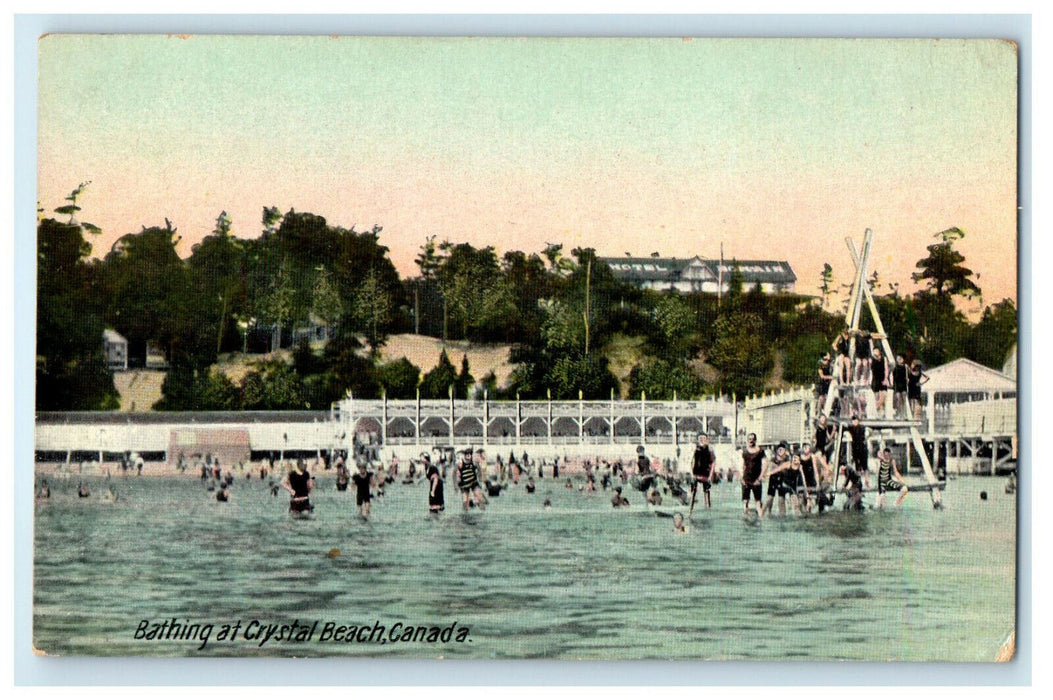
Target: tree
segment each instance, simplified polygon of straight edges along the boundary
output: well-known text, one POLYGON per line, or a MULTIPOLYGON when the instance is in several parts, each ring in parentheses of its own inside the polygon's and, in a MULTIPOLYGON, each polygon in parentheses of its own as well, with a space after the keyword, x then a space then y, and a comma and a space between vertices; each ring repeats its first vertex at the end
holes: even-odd
POLYGON ((457 381, 457 373, 444 348, 440 354, 439 360, 435 367, 425 374, 420 385, 422 398, 433 399, 448 399, 450 387, 455 385, 457 381))
POLYGON ((502 274, 494 248, 490 246, 477 249, 466 243, 462 243, 450 248, 439 272, 443 297, 447 303, 451 319, 460 327, 462 337, 474 340, 485 340, 502 336, 501 327, 504 322, 515 310, 514 300, 502 274))
POLYGON ((247 410, 301 410, 307 407, 301 378, 291 366, 281 359, 272 359, 258 362, 255 369, 246 375, 242 383, 243 406, 247 410))
POLYGON ((1018 338, 1018 319, 1016 306, 1011 299, 1004 299, 993 306, 986 307, 980 320, 972 330, 971 339, 967 346, 967 357, 987 366, 1001 371, 1008 355, 1018 338))
POLYGON ((384 389, 388 398, 395 399, 414 399, 421 380, 421 373, 419 368, 414 365, 404 356, 397 360, 380 366, 377 371, 379 383, 384 389))
POLYGON ((355 295, 355 303, 357 327, 364 333, 372 356, 376 357, 379 353, 380 348, 386 340, 386 328, 390 318, 392 303, 390 293, 384 288, 378 275, 371 270, 363 280, 355 295))
POLYGON ((934 235, 942 242, 927 246, 930 255, 918 261, 916 265, 920 272, 913 273, 912 278, 915 282, 925 283, 929 292, 940 298, 947 296, 960 295, 969 298, 980 295, 981 291, 972 279, 973 275, 972 270, 962 265, 966 258, 953 248, 954 241, 962 239, 966 235, 960 229, 954 227, 934 235))
POLYGON ((87 262, 92 246, 85 239, 83 225, 64 223, 49 218, 39 221, 37 233, 37 261, 36 410, 111 410, 119 407, 119 399, 103 351, 104 312, 106 304, 106 294, 99 265, 87 262))
POLYGON ((676 361, 685 360, 697 346, 695 315, 684 299, 675 293, 666 293, 659 297, 652 311, 655 332, 652 342, 658 355, 676 361))
POLYGON ((672 400, 675 394, 679 399, 691 399, 702 393, 702 381, 683 365, 658 358, 648 358, 643 362, 634 366, 629 375, 629 395, 633 398, 638 397, 644 392, 649 399, 660 400, 672 400))
POLYGON ((85 222, 76 222, 76 212, 81 211, 81 207, 77 206, 77 201, 82 193, 92 181, 83 182, 64 199, 71 203, 54 209, 55 213, 70 216, 68 224, 81 227, 85 231, 92 234, 97 234, 101 233, 101 229, 93 224, 85 222))
POLYGON ((288 324, 293 316, 296 291, 287 266, 283 265, 276 277, 271 282, 258 308, 262 319, 273 327, 270 351, 274 352, 281 348, 281 340, 282 328, 288 324))
POLYGON ((551 393, 553 400, 570 400, 577 399, 580 391, 583 398, 587 400, 608 399, 612 391, 619 392, 619 382, 609 369, 607 358, 596 354, 586 355, 579 350, 557 355, 547 364, 543 384, 551 393))
POLYGON ((435 243, 436 235, 427 236, 425 243, 421 246, 420 251, 415 261, 421 271, 421 277, 425 279, 433 279, 437 276, 442 264, 443 256, 439 254, 439 246, 435 243))
POLYGON ((820 276, 820 284, 819 289, 821 293, 822 307, 826 309, 829 297, 832 292, 833 283, 834 279, 832 266, 828 263, 824 263, 820 276))
POLYGON ((760 393, 773 366, 772 345, 763 334, 763 320, 755 314, 743 313, 731 315, 726 313, 719 316, 713 326, 714 341, 707 354, 707 360, 721 372, 721 392, 727 394, 736 394, 741 397, 753 393, 760 393))
POLYGON ((326 326, 326 336, 328 339, 330 327, 338 322, 343 314, 343 302, 327 268, 322 265, 317 269, 318 273, 312 299, 312 313, 326 326))
POLYGON ((470 398, 471 389, 474 388, 475 380, 470 372, 468 359, 466 353, 462 357, 461 367, 455 382, 455 393, 458 398, 470 398))
POLYGON ((242 242, 232 235, 232 221, 224 210, 217 218, 213 233, 194 246, 187 264, 194 297, 185 299, 194 323, 203 325, 202 334, 214 339, 215 353, 238 348, 240 339, 237 319, 247 317, 247 292, 245 282, 245 250, 242 242))

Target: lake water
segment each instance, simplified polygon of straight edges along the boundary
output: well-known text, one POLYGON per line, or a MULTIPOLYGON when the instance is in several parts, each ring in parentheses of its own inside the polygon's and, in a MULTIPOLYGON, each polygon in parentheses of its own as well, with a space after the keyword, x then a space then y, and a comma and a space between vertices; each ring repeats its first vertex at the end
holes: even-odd
POLYGON ((1015 624, 1016 496, 1004 495, 1002 479, 966 477, 949 482, 942 511, 933 511, 926 493, 912 493, 901 509, 747 521, 742 517, 738 485, 717 485, 712 511, 697 507, 687 535, 673 534, 671 520, 644 513, 640 494, 627 490, 632 508, 612 510, 607 491, 587 494, 544 479, 532 496, 519 485, 492 499, 486 512, 463 515, 454 488, 446 486, 447 513, 436 519, 426 515, 426 486, 391 484, 366 523, 357 519, 353 492, 336 492, 331 472, 319 478, 314 495, 315 518, 298 522, 289 518, 287 493, 273 497, 263 481, 237 479, 229 503, 218 503, 196 478, 113 478, 120 500, 104 503, 105 481, 89 478, 91 498, 76 497, 77 479, 51 478, 52 499, 35 507, 34 643, 39 650, 60 655, 253 656, 388 656, 433 658, 700 659, 991 661, 1015 624), (295 623, 314 632, 304 641, 277 640, 278 627, 295 623), (172 618, 194 639, 161 639, 172 625, 148 638, 151 629, 172 618), (321 639, 327 623, 356 640, 351 642, 321 639), (417 641, 399 638, 406 628, 421 627, 417 641), (269 624, 276 633, 260 645, 269 624))

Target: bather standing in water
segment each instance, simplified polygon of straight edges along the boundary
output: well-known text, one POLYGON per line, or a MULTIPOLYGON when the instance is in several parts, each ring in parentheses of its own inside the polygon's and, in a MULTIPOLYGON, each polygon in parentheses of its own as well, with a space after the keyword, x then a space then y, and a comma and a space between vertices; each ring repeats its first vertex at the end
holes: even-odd
POLYGON ((314 509, 308 497, 313 488, 314 481, 306 469, 303 460, 299 459, 296 463, 294 470, 289 472, 281 484, 291 495, 289 510, 293 514, 310 513, 314 509))
POLYGON ((444 511, 444 485, 441 473, 438 467, 430 463, 430 459, 426 455, 424 459, 427 479, 429 486, 429 494, 428 498, 429 512, 435 514, 444 511))

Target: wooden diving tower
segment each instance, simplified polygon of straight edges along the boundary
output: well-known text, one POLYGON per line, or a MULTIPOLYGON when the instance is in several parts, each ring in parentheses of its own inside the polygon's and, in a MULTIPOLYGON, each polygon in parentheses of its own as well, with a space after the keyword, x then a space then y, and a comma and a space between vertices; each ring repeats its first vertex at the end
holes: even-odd
MULTIPOLYGON (((833 374, 821 411, 836 428, 831 466, 836 478, 843 443, 846 437, 845 425, 852 411, 845 412, 845 407, 853 404, 858 392, 868 392, 870 388, 853 383, 856 360, 856 345, 864 302, 876 330, 872 338, 880 341, 886 364, 890 367, 894 364, 896 355, 891 347, 870 288, 866 281, 874 233, 868 228, 864 235, 862 250, 857 250, 855 242, 850 238, 845 239, 855 267, 855 275, 850 294, 846 324, 849 332, 848 383, 841 382, 844 375, 840 368, 844 358, 837 357, 831 367, 839 368, 833 374), (835 400, 840 409, 839 416, 832 415, 835 400)), ((901 419, 894 416, 893 401, 890 395, 884 403, 884 416, 876 417, 860 416, 860 424, 881 437, 881 447, 895 434, 909 433, 909 441, 917 451, 934 507, 942 507, 941 491, 942 483, 935 474, 925 448, 920 430, 921 422, 910 419, 901 419)))

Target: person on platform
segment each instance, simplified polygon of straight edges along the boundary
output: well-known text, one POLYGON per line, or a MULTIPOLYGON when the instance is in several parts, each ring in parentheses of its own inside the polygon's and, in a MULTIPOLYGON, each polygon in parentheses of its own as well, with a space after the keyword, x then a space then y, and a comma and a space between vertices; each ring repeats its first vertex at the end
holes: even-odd
POLYGON ((694 478, 692 486, 692 503, 696 499, 698 487, 702 487, 704 500, 706 508, 711 508, 711 485, 713 481, 716 459, 713 451, 709 444, 709 436, 702 432, 698 437, 698 442, 696 446, 693 458, 692 474, 694 478))
POLYGON ((908 399, 910 404, 912 416, 915 421, 921 420, 922 414, 922 393, 921 386, 930 379, 923 371, 920 360, 916 359, 912 361, 910 369, 908 373, 908 399))
POLYGON ((885 493, 899 491, 899 496, 894 504, 897 506, 901 505, 909 493, 909 489, 898 470, 898 466, 892 455, 891 449, 886 447, 879 453, 878 476, 878 507, 883 508, 885 504, 885 493))
POLYGON ((745 512, 749 514, 750 506, 750 497, 752 497, 759 516, 763 516, 764 512, 761 493, 762 488, 761 482, 765 467, 766 456, 764 450, 756 444, 757 435, 751 432, 747 437, 747 447, 743 449, 742 456, 743 461, 742 478, 742 498, 745 512))
POLYGON ((865 385, 871 378, 871 364, 872 336, 868 331, 862 330, 858 330, 854 332, 856 340, 855 355, 856 359, 855 376, 855 383, 865 385))
POLYGON ((309 497, 314 485, 314 480, 306 469, 303 459, 299 459, 296 463, 294 469, 288 473, 282 482, 281 486, 290 493, 290 501, 289 512, 295 514, 306 514, 311 512, 315 509, 310 502, 309 497))
POLYGON ((882 416, 884 414, 887 391, 890 384, 889 369, 888 364, 880 348, 875 347, 873 350, 871 363, 871 388, 875 396, 875 408, 877 416, 882 416))
POLYGON ((833 372, 831 356, 827 351, 820 359, 818 365, 818 378, 815 391, 815 415, 824 415, 826 401, 830 386, 833 380, 833 372))
POLYGON ((852 371, 850 353, 850 340, 851 338, 849 330, 846 328, 836 337, 830 348, 836 353, 836 363, 839 376, 839 382, 842 384, 849 384, 852 371))
POLYGON ((897 419, 909 418, 908 399, 908 378, 909 370, 907 366, 903 355, 897 355, 891 373, 893 397, 893 406, 894 414, 897 419))

